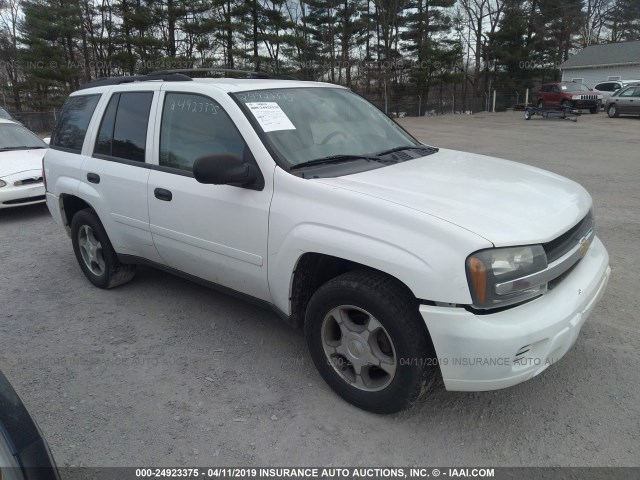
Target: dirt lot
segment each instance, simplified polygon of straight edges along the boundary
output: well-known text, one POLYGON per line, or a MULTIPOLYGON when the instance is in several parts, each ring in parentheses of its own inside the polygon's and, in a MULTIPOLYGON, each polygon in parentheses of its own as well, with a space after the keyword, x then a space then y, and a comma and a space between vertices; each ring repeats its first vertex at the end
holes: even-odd
POLYGON ((607 119, 604 114, 583 116, 577 123, 536 119, 525 123, 520 113, 402 119, 402 124, 424 141, 440 146, 508 158, 548 169, 580 182, 591 192, 596 206, 599 235, 609 249, 613 271, 608 291, 573 348, 563 360, 533 380, 505 390, 482 393, 449 393, 440 388, 410 411, 388 417, 369 414, 346 404, 323 383, 307 354, 302 333, 288 328, 272 313, 152 269, 141 269, 134 282, 109 292, 96 289, 85 280, 73 256, 70 240, 56 227, 44 206, 0 211, 0 246, 2 253, 0 293, 0 365, 41 426, 60 466, 197 465, 450 465, 457 466, 640 465, 640 334, 638 330, 640 270, 640 118, 607 119))

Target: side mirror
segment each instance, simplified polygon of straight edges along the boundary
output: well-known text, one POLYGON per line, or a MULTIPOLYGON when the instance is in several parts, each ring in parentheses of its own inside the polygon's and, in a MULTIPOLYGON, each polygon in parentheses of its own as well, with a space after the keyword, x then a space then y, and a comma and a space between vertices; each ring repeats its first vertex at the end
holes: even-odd
POLYGON ((255 166, 244 162, 236 155, 229 153, 224 154, 206 155, 198 158, 195 162, 193 168, 194 177, 199 182, 205 184, 243 186, 250 186, 258 181, 258 172, 255 166))
POLYGON ((50 137, 46 137, 42 139, 44 143, 46 143, 48 146, 50 143, 51 138, 50 137))

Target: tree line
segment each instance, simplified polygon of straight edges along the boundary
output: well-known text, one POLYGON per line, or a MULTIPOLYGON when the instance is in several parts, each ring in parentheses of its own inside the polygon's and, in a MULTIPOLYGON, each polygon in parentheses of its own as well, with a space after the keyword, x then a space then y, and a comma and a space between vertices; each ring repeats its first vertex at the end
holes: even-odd
POLYGON ((425 99, 452 89, 463 97, 480 97, 494 87, 509 91, 533 87, 537 82, 557 77, 559 64, 577 49, 592 44, 640 39, 640 0, 126 0, 0 0, 0 101, 14 110, 46 111, 58 106, 67 94, 92 79, 109 76, 139 74, 174 68, 219 67, 259 70, 274 75, 341 83, 364 93, 400 93, 408 91, 425 99))

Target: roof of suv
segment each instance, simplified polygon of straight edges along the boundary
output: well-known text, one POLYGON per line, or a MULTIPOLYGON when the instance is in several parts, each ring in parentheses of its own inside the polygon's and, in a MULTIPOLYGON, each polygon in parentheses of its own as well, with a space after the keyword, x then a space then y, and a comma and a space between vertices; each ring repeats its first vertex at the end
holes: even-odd
MULTIPOLYGON (((342 86, 328 83, 296 80, 264 79, 247 79, 225 78, 192 78, 193 84, 206 85, 221 91, 229 93, 253 90, 308 87, 341 88, 347 88, 342 86)), ((146 80, 119 84, 119 86, 128 86, 132 91, 138 88, 143 89, 150 83, 174 83, 170 81, 156 80, 146 80)), ((76 91, 72 95, 77 93, 86 94, 93 92, 100 92, 110 89, 113 85, 105 85, 101 86, 91 87, 88 86, 81 90, 76 91)))

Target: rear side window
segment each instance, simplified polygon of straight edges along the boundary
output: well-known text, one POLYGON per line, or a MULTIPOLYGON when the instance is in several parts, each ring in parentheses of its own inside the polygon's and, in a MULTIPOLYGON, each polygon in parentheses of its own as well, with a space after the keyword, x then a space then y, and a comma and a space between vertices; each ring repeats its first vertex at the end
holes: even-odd
POLYGON ((148 121, 153 96, 153 92, 130 92, 128 93, 117 93, 112 96, 103 116, 96 142, 94 154, 144 163, 148 121))
POLYGON ((100 97, 99 94, 69 97, 65 102, 59 114, 51 139, 50 146, 56 148, 67 150, 77 153, 81 151, 88 126, 100 97))

